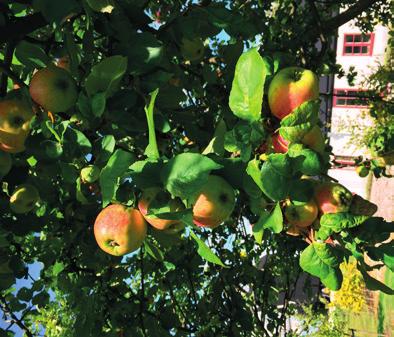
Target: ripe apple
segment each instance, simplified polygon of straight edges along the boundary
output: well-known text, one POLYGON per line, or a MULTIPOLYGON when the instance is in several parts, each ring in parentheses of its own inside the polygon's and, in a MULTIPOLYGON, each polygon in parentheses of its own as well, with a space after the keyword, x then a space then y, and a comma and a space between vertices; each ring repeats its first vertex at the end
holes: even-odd
POLYGON ((77 102, 78 94, 76 84, 69 72, 53 65, 48 66, 48 67, 41 69, 34 74, 31 80, 29 89, 31 97, 34 101, 45 109, 52 112, 61 112, 69 109, 77 102))
POLYGON ((132 252, 138 249, 142 245, 147 233, 147 224, 143 216, 138 210, 118 204, 113 204, 103 209, 98 215, 94 224, 94 232, 95 238, 100 248, 107 253, 116 256, 124 255, 132 252))
POLYGON ((311 130, 302 138, 301 143, 308 146, 311 149, 319 153, 324 153, 325 149, 325 140, 321 130, 319 126, 315 125, 316 126, 313 126, 311 130))
POLYGON ((314 222, 318 215, 318 208, 316 204, 313 200, 306 202, 299 202, 295 201, 289 202, 285 208, 285 212, 284 213, 287 220, 289 224, 294 225, 298 227, 303 228, 310 226, 314 222))
POLYGON ((98 180, 100 176, 101 171, 100 168, 94 165, 88 165, 81 170, 80 175, 83 183, 92 183, 98 180))
POLYGON ((290 114, 293 110, 306 101, 316 99, 319 97, 319 79, 312 71, 298 67, 289 67, 281 70, 275 75, 270 84, 268 92, 268 101, 272 114, 278 118, 281 119, 290 114))
POLYGON ((30 122, 34 115, 32 108, 28 104, 21 100, 8 99, 0 102, 0 131, 7 134, 14 135, 19 135, 21 131, 29 131, 30 126, 30 122))
POLYGON ((272 144, 273 148, 276 153, 285 153, 289 150, 288 149, 289 142, 287 141, 277 132, 272 137, 272 144))
POLYGON ((35 206, 35 205, 39 200, 39 193, 36 187, 32 185, 28 184, 25 184, 18 186, 10 198, 10 207, 13 212, 19 214, 30 212, 35 206))
POLYGON ((161 204, 168 204, 169 208, 170 208, 169 212, 177 212, 182 210, 185 208, 182 202, 177 198, 172 200, 169 194, 156 187, 152 187, 144 190, 141 198, 138 203, 138 207, 147 222, 155 228, 159 230, 163 230, 169 233, 174 233, 178 232, 184 228, 184 224, 178 220, 172 220, 156 218, 151 217, 147 214, 149 210, 149 207, 153 201, 157 201, 161 204))
POLYGON ((218 226, 230 216, 235 206, 235 194, 234 190, 223 178, 214 175, 210 175, 207 181, 190 201, 193 206, 193 221, 198 226, 213 228, 218 226))
POLYGON ((330 182, 326 182, 315 186, 314 197, 319 209, 323 214, 328 213, 346 212, 349 210, 353 197, 351 192, 342 185, 337 183, 330 182))
POLYGON ((203 57, 204 53, 204 43, 202 39, 198 38, 191 39, 183 38, 181 42, 180 50, 182 55, 186 60, 193 61, 197 61, 201 59, 203 57))
POLYGON ((7 153, 3 152, 0 151, 0 179, 6 175, 8 174, 12 167, 12 160, 11 156, 7 153))

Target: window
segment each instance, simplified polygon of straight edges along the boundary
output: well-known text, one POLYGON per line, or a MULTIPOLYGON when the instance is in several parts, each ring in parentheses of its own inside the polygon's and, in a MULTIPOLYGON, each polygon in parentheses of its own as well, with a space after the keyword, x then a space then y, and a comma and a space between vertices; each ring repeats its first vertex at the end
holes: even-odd
POLYGON ((356 89, 334 89, 333 103, 334 107, 349 108, 363 108, 368 106, 368 99, 364 96, 368 93, 362 90, 356 89))
POLYGON ((359 33, 355 34, 345 34, 344 38, 343 53, 344 56, 352 55, 355 56, 371 56, 373 51, 374 37, 374 33, 364 34, 359 33))

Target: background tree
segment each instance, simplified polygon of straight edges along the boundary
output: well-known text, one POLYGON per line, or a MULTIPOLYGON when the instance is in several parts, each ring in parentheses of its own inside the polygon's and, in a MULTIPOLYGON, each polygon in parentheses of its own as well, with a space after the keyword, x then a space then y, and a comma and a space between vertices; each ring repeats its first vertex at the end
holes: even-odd
MULTIPOLYGON (((274 179, 271 187, 265 185, 273 176, 272 166, 268 179, 262 172, 274 161, 284 171, 292 160, 287 154, 277 155, 261 147, 279 127, 294 127, 291 121, 284 125, 270 114, 266 92, 274 73, 288 66, 300 66, 311 69, 319 75, 339 72, 330 43, 340 25, 356 17, 362 29, 369 30, 378 21, 386 24, 392 20, 388 2, 375 0, 345 1, 245 1, 152 1, 120 0, 4 1, 0 2, 1 79, 0 94, 7 100, 23 102, 33 109, 34 119, 28 107, 7 128, 8 135, 1 135, 3 163, 13 161, 2 173, 2 192, 0 196, 0 306, 10 325, 0 331, 0 336, 12 336, 13 325, 17 325, 28 336, 37 336, 45 327, 47 336, 250 336, 277 335, 285 329, 286 319, 296 310, 290 301, 302 270, 299 263, 300 252, 308 247, 312 257, 320 246, 334 256, 327 281, 319 268, 312 268, 314 274, 335 287, 341 286, 341 275, 336 262, 351 255, 356 257, 367 287, 393 293, 392 289, 368 276, 362 253, 367 251, 373 258, 387 264, 392 260, 392 244, 374 248, 375 243, 385 241, 392 231, 392 225, 379 218, 348 214, 335 218, 326 217, 325 238, 318 242, 312 227, 301 237, 287 236, 281 209, 289 192, 309 193, 298 184, 287 190, 305 168, 274 179), (139 251, 124 258, 107 255, 98 248, 93 235, 93 224, 102 208, 113 202, 135 207, 143 189, 158 185, 185 200, 212 172, 225 178, 237 192, 235 208, 230 218, 215 230, 193 228, 190 209, 174 213, 168 209, 175 218, 188 225, 185 231, 175 235, 149 229, 147 238, 139 251), (260 110, 254 117, 249 109, 242 119, 229 108, 230 91, 234 103, 240 103, 240 91, 249 89, 255 83, 259 99, 253 102, 260 110), (16 187, 22 184, 33 186, 24 212, 13 212, 9 204, 16 187), (31 81, 35 70, 45 68, 49 73, 35 90, 31 81), (59 82, 53 83, 52 62, 68 71, 59 82), (28 265, 40 261, 43 267, 38 280, 30 276, 28 265), (58 109, 57 105, 73 99, 74 80, 79 94, 75 105, 58 109), (100 176, 80 176, 81 170, 93 164, 100 176), (14 291, 16 279, 31 279, 31 286, 14 291), (46 110, 39 97, 48 87, 54 89, 43 96, 52 103, 46 110), (237 90, 232 84, 237 65, 239 72, 234 77, 241 85, 237 90), (335 239, 339 246, 321 242, 335 239), (339 8, 345 4, 348 8, 339 14, 339 8), (255 223, 252 237, 249 223, 255 223), (36 204, 35 190, 41 196, 36 204)), ((317 155, 312 151, 321 178, 329 166, 327 152, 317 155)), ((309 102, 304 110, 315 117, 319 104, 309 102)), ((304 269, 311 273, 308 258, 304 256, 304 269)), ((5 111, 11 111, 8 105, 0 113, 5 124, 5 111)), ((164 213, 162 205, 157 205, 156 214, 164 213)), ((306 157, 297 153, 292 157, 306 157)))

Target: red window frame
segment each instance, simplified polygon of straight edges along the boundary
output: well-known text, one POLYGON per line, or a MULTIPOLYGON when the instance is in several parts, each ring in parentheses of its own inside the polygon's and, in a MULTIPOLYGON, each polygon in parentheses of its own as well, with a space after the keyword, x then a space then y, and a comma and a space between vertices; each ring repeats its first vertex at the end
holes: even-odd
POLYGON ((351 108, 364 109, 368 107, 368 99, 365 100, 365 105, 359 105, 361 104, 356 105, 348 104, 351 102, 355 100, 360 99, 360 97, 352 96, 351 97, 351 93, 366 92, 368 91, 362 89, 336 88, 335 90, 334 88, 333 101, 333 107, 350 109, 348 108, 351 108), (338 105, 339 101, 344 101, 344 104, 339 104, 338 105), (340 92, 341 96, 337 96, 340 92), (343 96, 341 95, 345 94, 348 96, 343 96))
POLYGON ((362 33, 344 33, 343 51, 342 56, 372 56, 373 52, 374 42, 374 33, 360 34, 362 33), (363 41, 366 36, 370 36, 369 41, 363 41), (363 48, 367 48, 368 53, 362 53, 363 48), (347 51, 346 52, 346 48, 351 48, 351 52, 347 51), (358 47, 359 52, 354 51, 358 47), (347 41, 351 37, 351 41, 347 41), (361 41, 354 41, 359 40, 361 41))

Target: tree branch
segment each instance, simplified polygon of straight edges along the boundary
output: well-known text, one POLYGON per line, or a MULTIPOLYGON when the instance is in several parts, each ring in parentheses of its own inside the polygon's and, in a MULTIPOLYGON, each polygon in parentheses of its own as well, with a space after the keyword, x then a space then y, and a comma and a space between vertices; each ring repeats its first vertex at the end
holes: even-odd
POLYGON ((0 30, 0 43, 11 41, 17 41, 21 39, 26 35, 38 29, 47 25, 48 23, 40 13, 36 13, 34 14, 14 19, 6 24, 6 29, 0 30))
POLYGON ((27 337, 34 337, 34 335, 32 333, 23 322, 20 318, 19 320, 18 317, 13 313, 8 304, 4 296, 0 295, 0 307, 3 311, 6 314, 10 316, 13 321, 18 327, 24 331, 27 337))
POLYGON ((325 33, 333 30, 337 28, 361 14, 371 6, 376 3, 380 2, 382 0, 361 0, 349 8, 345 11, 330 19, 322 23, 322 27, 325 33))

